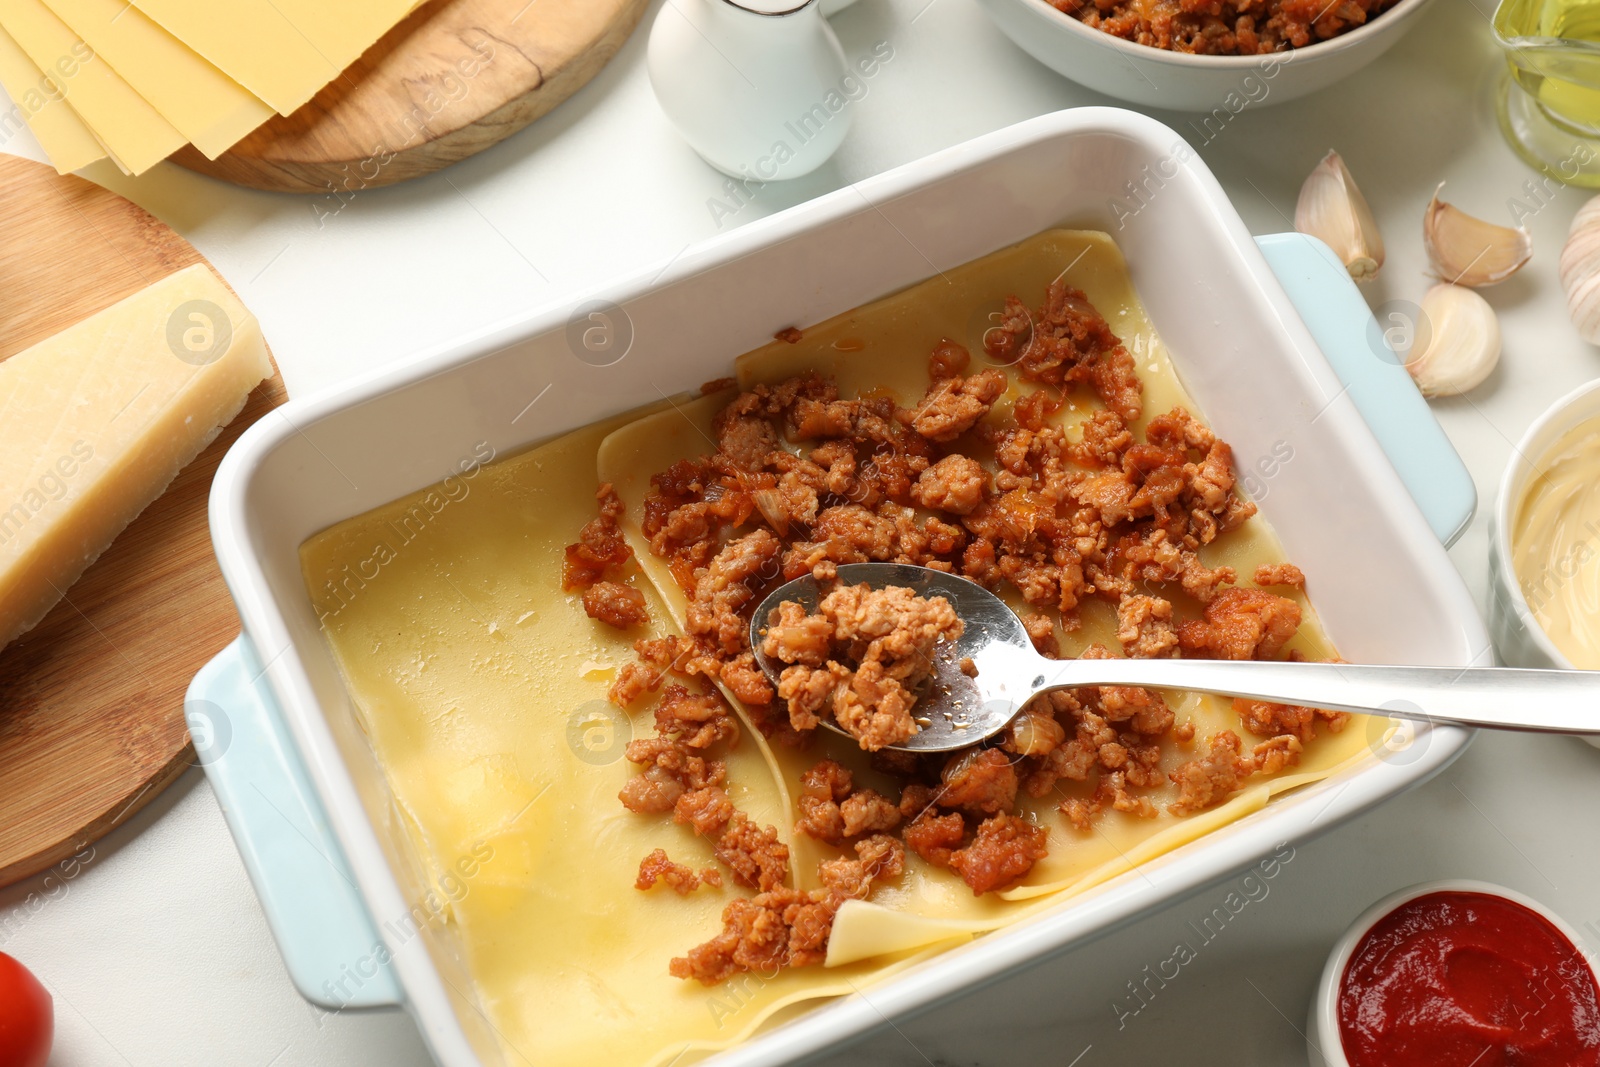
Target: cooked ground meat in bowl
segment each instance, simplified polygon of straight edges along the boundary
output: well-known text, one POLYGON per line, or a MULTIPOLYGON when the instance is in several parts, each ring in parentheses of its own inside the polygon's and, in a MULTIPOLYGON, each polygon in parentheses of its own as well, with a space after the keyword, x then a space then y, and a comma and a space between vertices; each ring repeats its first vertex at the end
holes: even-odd
POLYGON ((1157 0, 977 0, 999 27, 1022 49, 1058 73, 1089 88, 1137 105, 1206 114, 1184 131, 1192 143, 1203 144, 1217 137, 1242 110, 1285 102, 1332 85, 1376 59, 1414 25, 1430 0, 1157 0))
POLYGON ((1102 32, 1146 46, 1195 55, 1267 55, 1328 40, 1358 28, 1395 5, 1397 0, 1172 0, 1040 0, 1102 32))

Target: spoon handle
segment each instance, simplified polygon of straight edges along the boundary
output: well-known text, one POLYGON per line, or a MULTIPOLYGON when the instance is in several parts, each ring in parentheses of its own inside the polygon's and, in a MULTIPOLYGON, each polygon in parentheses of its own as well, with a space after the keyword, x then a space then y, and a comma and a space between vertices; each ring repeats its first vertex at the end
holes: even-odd
POLYGON ((1113 685, 1199 691, 1340 711, 1384 714, 1398 718, 1515 730, 1572 733, 1600 733, 1600 671, 1519 669, 1487 667, 1442 667, 1181 659, 1082 659, 1051 664, 1038 691, 1070 686, 1113 685))

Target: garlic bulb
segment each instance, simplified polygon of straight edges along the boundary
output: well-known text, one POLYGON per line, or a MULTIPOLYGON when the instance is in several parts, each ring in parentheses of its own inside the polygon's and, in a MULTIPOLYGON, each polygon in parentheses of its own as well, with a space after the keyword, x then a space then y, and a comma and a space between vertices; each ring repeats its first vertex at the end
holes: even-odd
POLYGON ((1441 282, 1428 291, 1421 303, 1422 317, 1428 331, 1426 346, 1405 365, 1426 397, 1454 396, 1467 391, 1482 383, 1494 369, 1501 354, 1501 335, 1496 315, 1488 303, 1472 289, 1441 282))
POLYGON ((1532 253, 1531 237, 1525 229, 1514 229, 1489 223, 1470 215, 1438 199, 1444 183, 1440 183, 1426 211, 1423 228, 1425 247, 1435 273, 1443 282, 1472 287, 1493 285, 1508 278, 1530 260, 1532 253))
POLYGON ((1331 150, 1306 179, 1301 189, 1295 212, 1295 228, 1328 244, 1357 281, 1370 280, 1384 263, 1383 241, 1369 207, 1340 156, 1331 150))
POLYGON ((1560 259, 1560 277, 1567 296, 1570 316, 1582 339, 1591 344, 1600 344, 1600 196, 1587 202, 1576 214, 1560 259))

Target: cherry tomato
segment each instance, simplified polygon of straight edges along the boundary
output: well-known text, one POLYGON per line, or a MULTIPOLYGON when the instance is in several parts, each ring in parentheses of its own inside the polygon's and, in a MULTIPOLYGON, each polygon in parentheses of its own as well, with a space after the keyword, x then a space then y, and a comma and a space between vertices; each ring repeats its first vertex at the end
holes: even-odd
POLYGON ((0 1067, 45 1067, 53 1040, 53 1002, 49 993, 30 971, 9 955, 0 952, 0 1067))

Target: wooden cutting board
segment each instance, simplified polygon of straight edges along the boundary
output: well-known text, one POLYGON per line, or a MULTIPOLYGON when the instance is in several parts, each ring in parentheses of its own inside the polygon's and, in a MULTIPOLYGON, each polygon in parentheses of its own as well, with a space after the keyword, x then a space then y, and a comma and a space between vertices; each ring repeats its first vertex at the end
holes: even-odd
POLYGON ((332 212, 361 191, 428 174, 500 142, 551 110, 588 82, 629 38, 650 0, 429 0, 388 33, 343 74, 290 116, 277 116, 213 162, 189 145, 171 157, 175 163, 204 174, 257 189, 326 195, 332 212))
MULTIPOLYGON (((69 857, 131 816, 194 761, 183 711, 184 692, 196 671, 237 634, 240 625, 212 552, 205 510, 212 476, 225 451, 247 426, 286 398, 277 376, 257 387, 243 412, 109 548, 37 627, 0 652, 0 885, 8 884, 69 857)), ((95 184, 16 157, 0 156, 0 361, 203 257, 181 237, 141 208, 95 184)))

